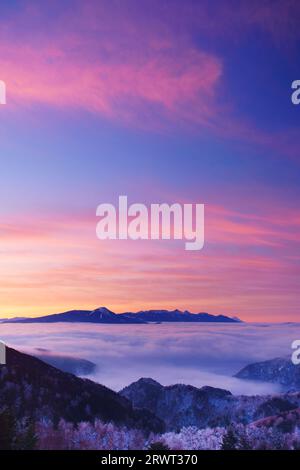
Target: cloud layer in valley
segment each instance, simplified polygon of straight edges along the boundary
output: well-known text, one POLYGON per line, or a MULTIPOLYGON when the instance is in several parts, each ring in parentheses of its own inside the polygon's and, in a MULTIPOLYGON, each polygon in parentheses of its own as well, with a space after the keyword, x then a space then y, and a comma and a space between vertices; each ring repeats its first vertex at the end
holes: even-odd
POLYGON ((246 324, 224 325, 205 324, 195 325, 191 324, 129 325, 108 325, 62 324, 50 325, 34 324, 28 325, 2 324, 0 332, 1 339, 11 346, 26 352, 37 354, 36 348, 46 348, 56 354, 64 354, 89 360, 97 364, 97 369, 89 378, 117 390, 142 377, 151 377, 165 385, 184 383, 200 387, 206 385, 228 389, 234 394, 261 394, 278 391, 277 387, 270 384, 247 382, 233 378, 232 375, 249 363, 291 354, 291 342, 300 337, 300 324, 246 324))

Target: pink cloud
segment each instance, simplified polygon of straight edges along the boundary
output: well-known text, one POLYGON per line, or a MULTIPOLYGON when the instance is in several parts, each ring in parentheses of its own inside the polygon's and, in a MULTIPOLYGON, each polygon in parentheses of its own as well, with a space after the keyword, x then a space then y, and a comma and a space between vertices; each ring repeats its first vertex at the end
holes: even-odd
POLYGON ((299 155, 296 136, 300 129, 272 133, 260 130, 255 124, 240 116, 220 96, 226 93, 223 59, 214 53, 207 51, 201 43, 195 45, 195 37, 200 33, 211 39, 234 43, 255 27, 266 32, 275 43, 289 37, 294 42, 300 34, 295 22, 300 5, 296 2, 288 0, 283 9, 282 2, 244 2, 234 3, 230 1, 218 3, 217 9, 208 1, 200 4, 176 1, 173 8, 163 8, 159 1, 152 9, 152 2, 146 2, 143 10, 137 1, 129 9, 118 2, 75 2, 72 10, 65 10, 50 2, 42 8, 37 4, 30 2, 7 22, 0 32, 0 62, 1 78, 7 82, 9 103, 16 109, 21 105, 45 104, 65 110, 76 109, 95 113, 104 118, 124 125, 147 130, 165 131, 181 129, 185 132, 204 132, 271 150, 275 154, 281 153, 298 160, 299 155), (47 15, 49 7, 56 11, 55 20, 47 15))
POLYGON ((40 216, 34 213, 25 220, 3 219, 0 229, 1 251, 0 286, 1 314, 33 314, 53 312, 76 307, 88 308, 104 304, 117 311, 145 308, 184 308, 229 314, 237 314, 246 319, 275 319, 286 312, 287 319, 297 318, 298 277, 299 213, 277 205, 275 210, 255 211, 250 215, 219 206, 208 206, 206 221, 206 244, 203 251, 191 254, 185 251, 183 241, 98 241, 95 233, 96 219, 83 213, 40 216))
POLYGON ((109 45, 109 52, 107 52, 107 38, 99 43, 92 40, 85 46, 85 50, 76 51, 81 37, 66 38, 64 34, 50 38, 42 44, 17 44, 13 42, 2 41, 0 45, 0 65, 2 78, 7 82, 10 101, 16 104, 25 103, 42 103, 63 108, 68 107, 76 108, 98 113, 107 118, 136 125, 142 115, 150 127, 156 127, 152 119, 157 116, 161 126, 161 119, 184 119, 192 112, 187 110, 192 106, 199 121, 206 122, 214 115, 215 89, 222 73, 222 64, 218 58, 203 51, 195 49, 190 45, 181 49, 170 43, 159 42, 159 37, 156 44, 151 41, 144 46, 144 50, 132 49, 121 53, 113 37, 109 45))

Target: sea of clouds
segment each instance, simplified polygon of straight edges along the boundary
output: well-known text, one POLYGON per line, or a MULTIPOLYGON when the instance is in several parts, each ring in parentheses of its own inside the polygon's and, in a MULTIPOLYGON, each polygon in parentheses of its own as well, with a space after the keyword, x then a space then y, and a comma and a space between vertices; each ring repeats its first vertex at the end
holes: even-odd
POLYGON ((263 394, 279 391, 274 384, 248 382, 231 377, 247 364, 282 356, 292 356, 291 343, 296 339, 300 339, 300 324, 295 323, 273 324, 183 324, 113 325, 101 325, 77 323, 58 323, 54 324, 0 324, 0 339, 10 346, 22 351, 37 355, 40 348, 46 349, 49 354, 70 356, 87 359, 95 363, 98 368, 88 377, 117 391, 142 377, 150 377, 165 385, 184 383, 199 387, 207 385, 228 389, 235 394, 263 394))

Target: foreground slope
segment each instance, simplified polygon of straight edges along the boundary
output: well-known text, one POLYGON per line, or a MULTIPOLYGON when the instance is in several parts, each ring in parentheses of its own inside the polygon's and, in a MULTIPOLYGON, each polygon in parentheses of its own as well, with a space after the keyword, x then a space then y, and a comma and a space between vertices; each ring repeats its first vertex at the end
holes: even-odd
POLYGON ((69 422, 92 421, 97 418, 105 422, 111 422, 133 428, 138 428, 148 431, 161 432, 164 427, 161 421, 150 412, 145 410, 141 411, 134 410, 129 400, 104 386, 59 370, 38 359, 7 347, 6 365, 0 366, 0 408, 10 408, 18 419, 29 417, 35 420, 48 419, 57 422, 62 418, 69 422))

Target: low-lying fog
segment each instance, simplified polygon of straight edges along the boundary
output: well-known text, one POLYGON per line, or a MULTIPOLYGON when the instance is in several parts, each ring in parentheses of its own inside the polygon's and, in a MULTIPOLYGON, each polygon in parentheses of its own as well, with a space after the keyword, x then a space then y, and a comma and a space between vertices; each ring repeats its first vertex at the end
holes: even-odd
POLYGON ((10 346, 22 351, 39 355, 40 349, 47 350, 47 354, 69 356, 86 359, 95 363, 97 367, 88 377, 115 390, 120 389, 141 377, 150 377, 165 385, 184 383, 200 387, 206 385, 227 389, 236 394, 262 394, 279 391, 275 385, 263 383, 254 383, 233 378, 232 375, 249 363, 292 354, 291 345, 293 340, 300 339, 300 324, 292 323, 278 324, 165 324, 131 325, 114 325, 73 323, 58 323, 54 324, 0 324, 0 339, 10 346))

